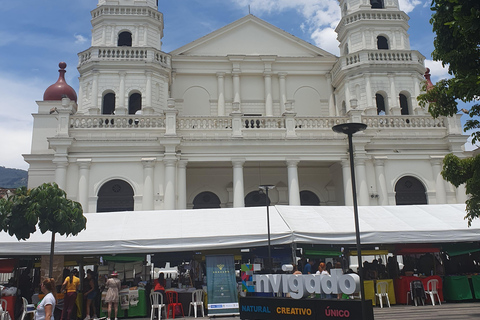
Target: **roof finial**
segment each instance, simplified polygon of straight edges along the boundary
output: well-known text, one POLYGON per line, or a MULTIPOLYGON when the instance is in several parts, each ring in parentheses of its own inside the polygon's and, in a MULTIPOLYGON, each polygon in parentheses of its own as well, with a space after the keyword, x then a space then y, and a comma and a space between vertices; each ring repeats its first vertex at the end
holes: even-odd
POLYGON ((251 14, 250 7, 250 5, 248 5, 249 16, 251 14))

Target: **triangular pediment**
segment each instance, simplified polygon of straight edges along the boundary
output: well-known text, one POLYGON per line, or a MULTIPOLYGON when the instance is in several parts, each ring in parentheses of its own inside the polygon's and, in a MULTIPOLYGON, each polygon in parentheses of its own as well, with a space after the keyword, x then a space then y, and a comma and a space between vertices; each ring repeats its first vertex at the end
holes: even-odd
POLYGON ((335 57, 335 56, 272 25, 250 14, 226 26, 171 52, 172 56, 178 55, 187 56, 217 56, 240 55, 273 55, 281 57, 335 57))

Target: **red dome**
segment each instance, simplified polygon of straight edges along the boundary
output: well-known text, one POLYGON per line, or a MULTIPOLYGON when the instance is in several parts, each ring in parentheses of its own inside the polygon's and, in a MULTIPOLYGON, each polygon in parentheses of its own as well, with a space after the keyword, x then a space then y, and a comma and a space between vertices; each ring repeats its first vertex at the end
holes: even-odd
POLYGON ((66 82, 64 77, 66 70, 65 71, 66 66, 67 66, 65 62, 60 62, 59 65, 60 68, 59 73, 59 77, 56 83, 48 87, 45 92, 43 98, 44 101, 61 100, 65 96, 74 101, 77 102, 77 96, 75 90, 70 86, 66 82))

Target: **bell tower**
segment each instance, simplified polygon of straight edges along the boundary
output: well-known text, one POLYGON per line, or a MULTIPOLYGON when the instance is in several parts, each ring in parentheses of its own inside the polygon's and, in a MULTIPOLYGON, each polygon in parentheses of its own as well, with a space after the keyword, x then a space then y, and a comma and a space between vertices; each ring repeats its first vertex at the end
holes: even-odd
POLYGON ((340 43, 340 57, 332 73, 332 83, 335 88, 337 114, 341 115, 354 108, 362 109, 366 114, 375 115, 404 115, 420 113, 416 99, 420 92, 420 84, 424 70, 424 57, 418 51, 410 50, 410 46, 408 32, 408 15, 399 8, 398 0, 340 0, 342 18, 336 29, 338 39, 340 43))
POLYGON ((106 114, 125 115, 139 113, 148 114, 159 113, 165 108, 168 95, 168 88, 171 71, 171 60, 169 55, 161 51, 164 25, 163 14, 159 12, 156 0, 99 0, 96 8, 91 11, 91 22, 92 26, 91 47, 78 55, 79 59, 78 69, 80 74, 79 111, 86 114, 106 114))

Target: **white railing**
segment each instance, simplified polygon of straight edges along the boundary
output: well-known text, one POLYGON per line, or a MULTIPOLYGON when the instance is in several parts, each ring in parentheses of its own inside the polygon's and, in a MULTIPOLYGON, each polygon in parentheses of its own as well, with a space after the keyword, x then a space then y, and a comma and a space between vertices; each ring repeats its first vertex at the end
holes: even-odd
POLYGON ((272 129, 276 128, 285 129, 285 122, 283 117, 274 117, 246 116, 242 116, 242 124, 244 129, 272 129))
POLYGON ((177 130, 217 130, 226 129, 231 130, 232 126, 232 117, 224 116, 226 117, 177 117, 177 130))
POLYGON ((434 118, 430 116, 408 116, 404 115, 402 116, 366 116, 362 117, 362 122, 366 124, 368 128, 428 128, 446 128, 445 118, 434 118))
POLYGON ((129 47, 124 46, 120 47, 92 47, 78 54, 79 60, 78 67, 86 63, 100 61, 139 61, 156 62, 167 68, 171 68, 171 56, 159 50, 153 48, 135 47, 129 47))
POLYGON ((344 19, 343 24, 344 25, 346 25, 357 21, 364 20, 401 20, 408 21, 407 15, 402 12, 395 13, 389 12, 384 12, 380 11, 374 12, 359 12, 355 14, 349 16, 344 19))
POLYGON ((130 15, 143 16, 147 16, 159 21, 163 21, 163 14, 155 9, 148 7, 114 6, 103 5, 98 8, 92 11, 91 14, 92 18, 97 18, 104 15, 130 15))
POLYGON ((326 117, 322 118, 314 117, 299 117, 294 119, 296 123, 295 126, 296 130, 300 130, 305 129, 303 130, 316 129, 330 129, 334 126, 338 124, 342 124, 348 122, 349 118, 347 117, 326 117))
POLYGON ((127 116, 107 115, 75 115, 70 118, 70 129, 92 129, 96 128, 100 129, 121 128, 165 128, 165 116, 141 116, 131 115, 127 116))
POLYGON ((361 63, 375 64, 383 64, 387 63, 392 64, 423 64, 424 58, 418 51, 412 50, 362 50, 339 58, 332 70, 332 75, 334 76, 342 69, 347 69, 351 67, 356 66, 361 63))
MULTIPOLYGON (((165 129, 166 124, 164 115, 74 115, 70 117, 70 130, 95 129, 115 129, 119 128, 138 129, 152 129, 156 128, 165 129)), ((429 129, 436 128, 446 128, 447 124, 444 117, 436 118, 429 116, 413 116, 409 115, 389 116, 382 116, 374 115, 372 116, 362 116, 362 122, 367 124, 368 128, 425 128, 429 129)), ((232 117, 228 116, 217 117, 193 116, 182 116, 176 118, 176 125, 175 129, 178 131, 186 130, 193 131, 219 131, 232 130, 232 117)), ((329 130, 335 125, 345 123, 350 121, 350 117, 298 117, 294 118, 294 126, 295 130, 303 131, 312 130, 329 130)), ((286 130, 285 118, 279 117, 241 116, 242 130, 247 131, 258 129, 277 129, 286 130)))

